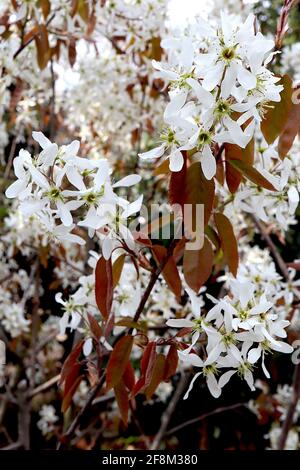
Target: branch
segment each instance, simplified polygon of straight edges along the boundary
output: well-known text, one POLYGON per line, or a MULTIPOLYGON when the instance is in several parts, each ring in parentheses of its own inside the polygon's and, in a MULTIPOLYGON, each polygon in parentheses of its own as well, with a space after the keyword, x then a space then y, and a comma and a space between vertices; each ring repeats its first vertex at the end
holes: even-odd
POLYGON ((178 431, 199 421, 206 419, 206 418, 214 415, 217 414, 228 411, 238 408, 242 407, 247 406, 247 403, 239 403, 237 404, 232 405, 225 407, 220 407, 210 412, 205 413, 195 418, 189 420, 179 425, 172 428, 166 432, 166 436, 167 435, 173 434, 178 431))
POLYGON ((170 421, 176 408, 177 404, 181 397, 188 383, 190 377, 190 373, 182 373, 181 377, 171 400, 167 408, 163 414, 161 420, 161 425, 158 432, 155 437, 149 450, 158 450, 161 442, 163 438, 166 433, 167 428, 170 421))
POLYGON ((60 374, 58 374, 50 379, 44 383, 40 385, 33 390, 29 393, 28 397, 31 398, 39 393, 44 391, 51 387, 58 382, 60 378, 60 374))
MULTIPOLYGON (((283 450, 290 430, 293 425, 294 417, 296 409, 297 404, 300 397, 300 364, 297 364, 294 371, 292 387, 292 398, 288 408, 287 415, 286 415, 278 442, 278 450, 283 450)), ((253 215, 253 219, 262 236, 269 248, 278 266, 286 281, 289 282, 290 278, 288 269, 286 264, 280 254, 277 248, 266 231, 262 223, 253 215)))
POLYGON ((278 443, 278 450, 284 450, 286 441, 290 430, 293 425, 295 413, 298 401, 300 397, 300 364, 297 364, 294 371, 292 389, 293 389, 292 394, 292 399, 289 406, 287 413, 281 432, 278 443))
POLYGON ((87 400, 85 404, 81 409, 72 422, 65 434, 61 437, 60 441, 57 446, 57 450, 60 450, 62 447, 67 446, 71 439, 73 434, 76 430, 79 425, 82 418, 93 403, 94 400, 97 394, 103 385, 105 380, 105 375, 103 374, 96 385, 91 389, 87 400))
MULTIPOLYGON (((38 33, 38 32, 32 36, 27 42, 21 44, 21 45, 18 50, 17 50, 13 56, 14 61, 22 51, 33 41, 38 33)), ((55 16, 56 12, 54 12, 51 17, 50 17, 46 23, 46 27, 51 23, 55 16)))
MULTIPOLYGON (((146 303, 156 282, 166 265, 168 261, 172 255, 178 240, 173 239, 168 248, 166 256, 160 264, 152 274, 148 285, 142 297, 139 305, 134 316, 133 322, 137 322, 144 309, 146 303)), ((134 329, 130 327, 129 334, 131 334, 134 329)))
POLYGON ((284 0, 284 2, 283 6, 281 10, 280 16, 278 20, 275 41, 275 50, 279 50, 281 49, 283 40, 288 28, 287 27, 289 13, 290 13, 291 9, 299 3, 299 0, 284 0))

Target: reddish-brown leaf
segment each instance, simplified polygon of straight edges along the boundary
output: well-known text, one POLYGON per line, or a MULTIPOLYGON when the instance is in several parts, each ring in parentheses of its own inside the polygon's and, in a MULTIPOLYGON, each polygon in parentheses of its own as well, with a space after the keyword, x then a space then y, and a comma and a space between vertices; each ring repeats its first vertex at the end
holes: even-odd
POLYGON ((221 243, 218 235, 214 228, 209 225, 208 224, 205 228, 205 234, 215 247, 218 251, 219 250, 221 243))
POLYGON ((76 51, 76 41, 74 38, 70 38, 68 46, 68 57, 71 67, 73 67, 76 61, 77 52, 76 51))
MULTIPOLYGON (((172 255, 168 260, 162 272, 164 278, 169 287, 179 300, 181 296, 182 285, 181 281, 176 264, 172 255)), ((155 258, 159 266, 161 264, 167 255, 167 251, 165 247, 157 245, 153 245, 152 250, 155 258)))
POLYGON ((79 375, 81 376, 76 377, 69 388, 68 388, 67 392, 64 393, 64 397, 62 402, 62 406, 61 409, 63 413, 65 413, 69 407, 72 401, 72 399, 79 385, 83 378, 83 375, 79 375))
POLYGON ((185 237, 184 237, 180 239, 176 245, 173 251, 173 257, 176 264, 180 263, 179 262, 182 258, 184 254, 185 245, 187 241, 185 237))
POLYGON ((129 394, 127 390, 123 379, 121 378, 119 382, 114 386, 114 390, 116 399, 120 412, 123 423, 124 423, 126 427, 128 422, 129 400, 129 394))
POLYGON ((231 193, 235 193, 237 190, 242 179, 241 173, 231 165, 229 164, 230 160, 239 160, 244 162, 248 165, 252 166, 254 159, 254 139, 252 139, 246 147, 245 149, 240 147, 235 144, 230 144, 226 143, 225 146, 226 173, 226 181, 229 189, 231 193))
POLYGON ((164 372, 164 380, 167 380, 175 374, 177 369, 178 363, 178 353, 177 348, 176 346, 172 344, 169 349, 168 353, 166 357, 164 372))
POLYGON ((236 277, 238 266, 239 261, 237 241, 230 221, 225 215, 220 213, 215 213, 215 221, 220 238, 222 250, 223 250, 224 258, 232 274, 236 277))
POLYGON ((279 156, 283 159, 288 153, 291 148, 296 137, 300 130, 300 104, 292 104, 288 117, 287 121, 279 140, 278 147, 279 156))
POLYGON ((25 44, 33 39, 34 37, 39 31, 39 25, 35 25, 34 27, 27 32, 24 36, 23 40, 24 44, 25 44))
POLYGON ((149 382, 152 374, 152 369, 153 369, 156 357, 156 342, 149 342, 147 346, 144 351, 141 361, 141 369, 142 375, 146 376, 145 377, 145 382, 147 386, 149 382))
POLYGON ((212 211, 214 200, 215 191, 215 187, 214 180, 207 180, 204 175, 202 171, 200 163, 196 162, 191 165, 187 170, 185 182, 185 187, 180 189, 185 192, 183 198, 184 204, 190 204, 194 206, 198 204, 204 204, 204 224, 206 225, 208 222, 212 211))
POLYGON ((124 253, 117 258, 113 264, 112 268, 113 286, 114 288, 117 285, 120 279, 124 265, 126 255, 124 253))
POLYGON ((42 11, 44 19, 46 20, 50 12, 51 8, 51 4, 49 0, 39 0, 39 2, 38 3, 42 11))
POLYGON ((191 333, 193 329, 188 327, 184 327, 186 328, 181 328, 177 333, 175 336, 181 338, 179 337, 183 337, 191 333))
POLYGON ((181 170, 177 172, 171 172, 169 184, 169 202, 171 205, 175 204, 184 205, 184 191, 182 190, 185 186, 186 172, 187 171, 186 166, 187 152, 183 150, 182 155, 184 159, 184 164, 181 170))
POLYGON ((166 358, 165 358, 164 354, 158 354, 155 360, 154 366, 152 370, 151 380, 150 380, 149 384, 145 390, 145 394, 148 401, 153 395, 158 386, 164 379, 165 362, 166 358))
POLYGON ((149 58, 159 61, 160 61, 162 56, 163 50, 161 46, 161 38, 159 37, 153 37, 151 40, 151 48, 149 56, 149 58))
POLYGON ((183 261, 183 266, 184 276, 187 283, 194 291, 198 293, 200 288, 207 281, 211 274, 212 270, 214 253, 213 252, 211 244, 205 237, 203 247, 199 250, 191 250, 185 249, 183 261))
POLYGON ((77 362, 77 360, 82 350, 83 345, 85 340, 81 340, 76 344, 71 352, 65 361, 62 368, 60 380, 60 384, 62 384, 66 379, 72 369, 77 362))
POLYGON ((247 178, 255 184, 269 190, 274 191, 276 190, 272 184, 260 173, 252 166, 248 165, 242 161, 238 160, 231 160, 227 163, 232 166, 245 177, 247 178))
POLYGON ((135 385, 135 375, 134 370, 130 362, 128 362, 123 375, 123 379, 125 384, 128 389, 128 390, 132 391, 135 385))
POLYGON ((130 334, 121 338, 116 344, 110 356, 107 367, 106 378, 107 388, 113 388, 120 381, 126 368, 127 364, 129 360, 133 344, 133 338, 130 334))
POLYGON ((36 45, 37 53, 37 59, 38 65, 41 70, 45 68, 50 58, 51 52, 48 39, 48 32, 46 27, 45 24, 40 24, 38 27, 38 32, 34 37, 36 45))
POLYGON ((165 160, 156 167, 154 171, 154 175, 157 176, 164 175, 170 173, 169 166, 169 159, 165 160))
POLYGON ((146 347, 143 354, 141 361, 141 377, 136 383, 131 393, 132 398, 145 389, 150 383, 157 355, 156 352, 156 342, 149 342, 146 347))
POLYGON ((292 80, 288 75, 284 75, 279 83, 285 87, 281 93, 281 102, 271 102, 270 106, 265 114, 261 125, 261 129, 264 136, 268 144, 272 144, 276 139, 283 131, 286 125, 292 104, 292 80))
POLYGON ((88 313, 88 319, 91 331, 95 339, 99 341, 99 340, 103 334, 102 330, 98 322, 92 315, 88 313))
POLYGON ((137 381, 132 391, 130 396, 133 397, 134 397, 144 389, 145 385, 145 376, 141 376, 137 381))
MULTIPOLYGON (((144 331, 146 330, 146 326, 142 325, 137 322, 134 321, 132 317, 122 317, 122 318, 114 324, 117 326, 123 326, 129 328, 138 329, 136 330, 144 331)), ((130 313, 129 311, 128 313, 130 313)))
POLYGON ((107 260, 102 256, 98 261, 96 266, 95 275, 95 288, 96 302, 99 309, 105 320, 107 319, 110 313, 112 304, 113 296, 113 287, 112 266, 111 259, 107 260))

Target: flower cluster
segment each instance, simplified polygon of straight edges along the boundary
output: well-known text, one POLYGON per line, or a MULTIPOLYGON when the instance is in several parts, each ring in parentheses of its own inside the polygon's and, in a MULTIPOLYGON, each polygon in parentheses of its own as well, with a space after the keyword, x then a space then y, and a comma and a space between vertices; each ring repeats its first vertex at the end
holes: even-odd
POLYGON ((110 175, 111 171, 107 160, 103 159, 95 161, 77 156, 79 149, 79 141, 74 141, 70 144, 59 148, 40 132, 33 132, 33 138, 39 143, 43 150, 38 156, 32 157, 28 151, 21 150, 18 157, 14 158, 14 168, 17 179, 6 191, 7 198, 18 198, 20 202, 20 210, 25 216, 29 217, 33 215, 37 216, 47 232, 57 239, 81 244, 85 243, 84 239, 71 231, 76 227, 73 218, 73 212, 81 209, 81 215, 78 215, 77 227, 88 227, 90 237, 102 228, 103 252, 105 257, 109 258, 114 247, 115 240, 119 237, 124 239, 134 249, 134 240, 127 226, 127 218, 139 212, 142 202, 142 195, 133 204, 115 194, 115 188, 134 186, 142 179, 137 175, 129 175, 112 184, 110 175))
POLYGON ((43 405, 39 413, 40 417, 39 421, 37 422, 37 426, 43 435, 45 436, 54 431, 55 424, 58 420, 58 416, 56 415, 56 411, 54 407, 51 405, 43 405))
POLYGON ((250 15, 242 25, 239 17, 222 14, 221 23, 216 30, 202 20, 198 24, 198 38, 187 36, 162 40, 162 46, 168 50, 169 56, 168 64, 153 62, 154 67, 158 70, 157 75, 170 83, 170 100, 164 112, 164 119, 167 127, 161 136, 163 143, 158 147, 140 155, 142 159, 151 159, 161 157, 168 149, 171 171, 180 171, 183 165, 182 151, 187 150, 193 155, 193 159, 201 162, 203 172, 207 179, 211 179, 216 173, 216 160, 211 149, 218 144, 233 143, 244 149, 252 138, 256 125, 260 125, 266 104, 270 101, 280 101, 280 93, 284 87, 276 83, 280 80, 266 68, 273 56, 274 42, 264 37, 260 32, 256 32, 254 15, 250 15))
POLYGON ((280 319, 274 308, 275 303, 274 292, 262 291, 253 283, 238 278, 230 281, 230 294, 219 300, 207 294, 208 299, 215 304, 207 313, 202 313, 200 307, 198 299, 194 293, 190 292, 193 309, 193 315, 187 318, 167 320, 167 325, 171 327, 188 328, 192 331, 192 340, 188 348, 178 353, 184 364, 192 365, 201 369, 194 377, 185 396, 187 398, 197 377, 203 375, 206 379, 209 390, 214 397, 219 397, 223 388, 233 375, 237 374, 246 381, 251 390, 255 390, 253 374, 254 365, 260 360, 265 375, 269 379, 270 375, 265 365, 265 356, 273 351, 278 351, 284 353, 290 353, 294 350, 290 345, 280 340, 287 337, 285 329, 289 324, 288 320, 280 319), (201 345, 201 349, 197 355, 198 341, 201 345))

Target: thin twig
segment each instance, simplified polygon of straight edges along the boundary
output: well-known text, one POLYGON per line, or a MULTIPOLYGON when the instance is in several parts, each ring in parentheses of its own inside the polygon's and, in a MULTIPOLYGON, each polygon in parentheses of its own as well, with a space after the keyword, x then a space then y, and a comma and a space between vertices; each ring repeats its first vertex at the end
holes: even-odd
MULTIPOLYGON (((148 285, 142 297, 139 305, 134 316, 133 322, 137 322, 144 309, 146 303, 156 282, 172 255, 178 240, 173 239, 168 248, 166 256, 156 269, 152 274, 148 285)), ((134 328, 130 328, 128 334, 131 334, 134 328)))
POLYGON ((29 398, 31 398, 39 393, 44 391, 56 384, 59 380, 60 378, 60 374, 58 374, 50 379, 44 383, 40 385, 31 391, 28 395, 29 398))
POLYGON ((16 149, 17 139, 18 138, 14 137, 10 150, 10 151, 7 163, 4 174, 3 178, 5 183, 10 173, 13 162, 15 151, 16 149))
POLYGON ((295 413, 298 401, 300 397, 300 364, 297 364, 294 371, 292 387, 292 398, 288 408, 286 417, 284 421, 279 439, 278 444, 278 450, 282 450, 285 448, 285 444, 290 430, 293 425, 295 413))
POLYGON ((189 420, 168 430, 165 435, 170 435, 188 426, 189 426, 216 414, 222 413, 228 411, 238 408, 242 407, 247 406, 247 403, 239 403, 237 404, 232 405, 225 407, 220 407, 210 412, 205 413, 195 418, 189 420))
POLYGON ((66 432, 62 437, 60 441, 57 446, 57 450, 59 450, 63 447, 67 446, 71 439, 73 434, 76 430, 79 425, 82 418, 86 413, 92 404, 97 394, 103 385, 105 380, 105 375, 103 374, 98 382, 90 392, 87 400, 85 404, 81 409, 74 419, 66 432))
POLYGON ((14 273, 10 273, 1 279, 0 280, 0 286, 3 282, 4 283, 12 278, 14 273))
POLYGON ((155 450, 159 449, 161 442, 163 438, 166 433, 167 428, 176 408, 177 404, 181 397, 188 383, 190 377, 190 373, 182 373, 179 382, 171 400, 170 400, 169 404, 167 408, 163 414, 161 420, 161 425, 158 432, 155 437, 149 450, 155 450))
POLYGON ((12 443, 4 447, 0 448, 1 451, 8 450, 14 450, 19 448, 22 447, 22 443, 18 441, 13 443, 12 443))

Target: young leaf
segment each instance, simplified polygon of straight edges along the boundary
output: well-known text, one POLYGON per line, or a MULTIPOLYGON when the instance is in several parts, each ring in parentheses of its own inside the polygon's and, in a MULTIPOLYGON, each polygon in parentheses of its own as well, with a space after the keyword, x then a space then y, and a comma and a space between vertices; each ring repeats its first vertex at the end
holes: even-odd
POLYGON ((225 215, 220 213, 215 213, 215 220, 218 231, 221 241, 221 246, 224 254, 224 258, 232 274, 236 276, 237 272, 239 259, 238 254, 238 248, 236 238, 230 221, 225 215))
POLYGON ((272 191, 276 191, 276 190, 272 184, 260 173, 252 166, 248 165, 242 161, 238 160, 231 160, 228 163, 241 173, 241 174, 247 178, 255 184, 264 188, 272 191))
POLYGON ((200 288, 208 279, 211 274, 212 270, 213 262, 213 256, 214 256, 211 244, 205 237, 203 247, 199 250, 189 250, 185 249, 183 261, 183 266, 184 276, 188 286, 198 293, 200 288))
POLYGON ((145 394, 148 401, 153 395, 159 384, 164 380, 165 360, 165 356, 162 354, 158 354, 155 360, 155 363, 153 368, 152 371, 151 379, 145 391, 145 394))
POLYGON ((270 102, 270 106, 265 114, 261 125, 261 129, 264 136, 268 144, 272 144, 276 139, 283 131, 286 125, 292 104, 292 80, 288 75, 284 75, 279 83, 285 87, 281 93, 281 102, 270 102))
POLYGON ((141 377, 136 383, 132 391, 131 395, 136 396, 140 392, 145 389, 146 386, 148 386, 151 380, 153 369, 154 368, 157 354, 156 353, 156 342, 149 342, 144 351, 141 361, 141 377))
POLYGON ((89 5, 88 0, 78 0, 78 5, 77 10, 82 19, 87 23, 89 19, 89 5))
POLYGON ((38 26, 38 32, 34 37, 36 45, 37 53, 37 60, 39 68, 42 70, 46 67, 51 53, 48 38, 48 32, 46 27, 43 23, 38 26))
POLYGON ((278 146, 278 150, 280 158, 283 159, 288 153, 291 148, 296 137, 300 130, 300 104, 292 104, 288 117, 287 121, 279 140, 278 146))
POLYGON ((146 326, 142 325, 137 322, 134 321, 132 317, 125 317, 127 316, 123 317, 114 324, 117 326, 121 326, 129 328, 136 329, 140 331, 146 331, 146 326))
POLYGON ((124 423, 126 427, 128 422, 129 400, 129 394, 127 390, 123 379, 121 378, 119 382, 114 386, 114 390, 116 399, 120 412, 123 423, 124 423))
POLYGON ((124 265, 125 259, 125 254, 122 254, 117 258, 113 264, 112 268, 113 286, 114 288, 117 285, 120 279, 124 265))
POLYGON ((183 150, 182 154, 184 159, 184 164, 182 168, 179 172, 171 172, 169 184, 169 192, 168 196, 169 198, 169 202, 171 205, 175 204, 179 204, 182 206, 184 202, 184 193, 181 189, 185 187, 186 171, 187 173, 186 164, 187 152, 183 150))
MULTIPOLYGON (((181 296, 182 285, 181 281, 176 264, 172 255, 167 262, 162 272, 164 278, 169 287, 179 300, 181 296)), ((167 254, 167 251, 165 247, 157 245, 153 245, 152 250, 155 258, 158 264, 162 263, 167 254)))
POLYGON ((71 352, 64 362, 61 373, 60 382, 58 383, 62 384, 70 373, 74 366, 77 362, 77 360, 82 350, 83 345, 85 340, 81 340, 76 344, 71 352))
POLYGON ((200 163, 196 162, 191 165, 187 170, 184 190, 182 187, 181 189, 184 193, 183 200, 184 204, 190 204, 194 205, 199 204, 204 204, 204 220, 205 226, 208 222, 212 211, 213 206, 215 191, 215 185, 213 179, 209 180, 206 179, 202 171, 200 163))
POLYGON ((123 375, 123 379, 125 384, 128 389, 128 390, 132 391, 135 385, 135 375, 134 370, 130 362, 128 362, 123 375))
POLYGON ((169 349, 165 362, 164 375, 164 380, 167 380, 175 374, 177 369, 178 363, 178 356, 177 347, 173 344, 172 344, 169 349))
POLYGON ((76 61, 77 52, 76 49, 76 41, 74 38, 70 38, 68 46, 68 57, 71 67, 73 67, 76 61))
POLYGON ((229 189, 231 193, 235 193, 240 185, 242 178, 241 173, 228 163, 232 160, 239 160, 244 162, 248 165, 252 166, 254 159, 254 139, 252 139, 246 147, 245 149, 240 147, 235 144, 229 144, 227 143, 223 146, 225 147, 226 173, 226 181, 229 189))
POLYGON ((42 11, 44 19, 46 20, 49 14, 51 9, 51 5, 50 0, 39 0, 38 3, 38 4, 42 11))
POLYGON ((113 287, 112 266, 111 259, 107 260, 103 257, 98 260, 96 267, 95 274, 95 288, 96 302, 99 309, 105 320, 107 319, 110 313, 112 304, 113 296, 113 287))
POLYGON ((125 370, 130 357, 131 352, 133 343, 133 338, 130 334, 121 338, 116 344, 110 356, 107 367, 106 378, 107 388, 113 388, 117 384, 118 384, 122 377, 125 370))
POLYGON ((99 341, 99 340, 103 334, 102 330, 98 322, 92 315, 88 313, 88 319, 91 331, 95 339, 99 341))
POLYGON ((62 400, 62 405, 61 409, 63 413, 65 413, 69 407, 72 401, 72 399, 79 385, 83 378, 83 375, 79 375, 81 376, 76 377, 74 381, 71 385, 64 393, 63 402, 62 400))

